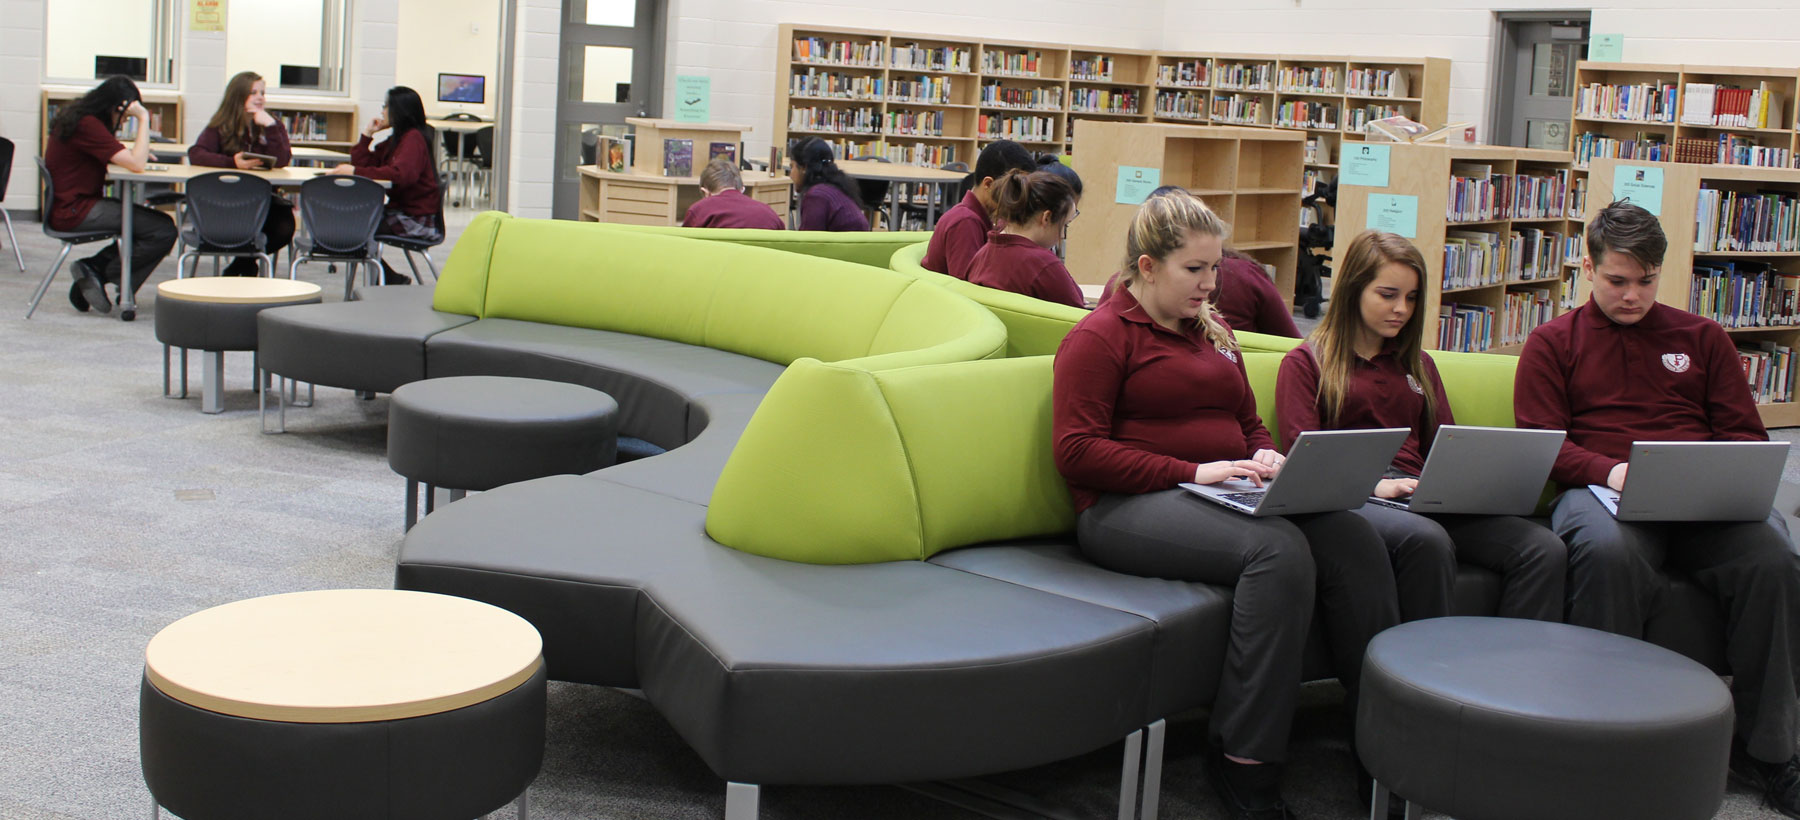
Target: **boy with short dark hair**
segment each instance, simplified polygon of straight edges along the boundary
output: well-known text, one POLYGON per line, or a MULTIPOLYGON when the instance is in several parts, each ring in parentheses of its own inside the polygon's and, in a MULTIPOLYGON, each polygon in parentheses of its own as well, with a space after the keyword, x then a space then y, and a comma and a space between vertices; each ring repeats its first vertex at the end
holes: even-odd
POLYGON ((998 140, 983 148, 970 175, 965 181, 968 191, 957 205, 950 208, 938 219, 921 264, 925 269, 967 280, 975 254, 986 244, 996 227, 990 214, 994 206, 992 185, 1009 171, 1016 170, 1028 172, 1036 168, 1037 162, 1033 155, 1019 143, 1009 140, 998 140))
POLYGON ((1796 758, 1797 682, 1800 677, 1800 560, 1779 511, 1757 523, 1620 522, 1608 512, 1585 486, 1599 483, 1622 491, 1627 480, 1629 448, 1634 441, 1759 441, 1768 439, 1743 375, 1735 345, 1716 322, 1656 302, 1656 288, 1667 240, 1654 215, 1630 202, 1614 202, 1589 223, 1583 274, 1593 285, 1590 302, 1534 330, 1527 342, 1517 370, 1514 404, 1519 427, 1566 430, 1568 435, 1551 475, 1565 490, 1553 504, 1551 524, 1569 547, 1567 622, 1640 638, 1662 584, 1657 571, 1664 565, 1683 571, 1720 601, 1727 618, 1727 648, 1737 720, 1730 769, 1763 790, 1768 807, 1800 819, 1800 758, 1796 758))
POLYGON ((690 206, 681 223, 681 227, 726 228, 745 228, 783 230, 786 226, 770 205, 744 195, 742 178, 735 161, 719 157, 710 161, 700 174, 699 185, 705 197, 690 206))

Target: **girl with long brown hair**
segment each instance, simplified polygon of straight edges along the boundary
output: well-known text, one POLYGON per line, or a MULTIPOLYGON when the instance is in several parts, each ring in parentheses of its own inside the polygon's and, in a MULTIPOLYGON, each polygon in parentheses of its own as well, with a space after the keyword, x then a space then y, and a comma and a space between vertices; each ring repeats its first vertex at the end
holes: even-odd
MULTIPOLYGON (((285 126, 265 110, 266 83, 260 75, 247 71, 233 76, 227 85, 221 104, 189 151, 189 162, 195 165, 246 170, 258 170, 288 165, 291 160, 291 147, 285 126), (274 157, 272 166, 262 159, 252 158, 250 154, 274 157)), ((266 251, 273 257, 291 241, 296 226, 292 206, 278 194, 272 203, 263 227, 266 251)), ((237 257, 225 268, 224 275, 255 276, 259 268, 253 257, 237 257)))

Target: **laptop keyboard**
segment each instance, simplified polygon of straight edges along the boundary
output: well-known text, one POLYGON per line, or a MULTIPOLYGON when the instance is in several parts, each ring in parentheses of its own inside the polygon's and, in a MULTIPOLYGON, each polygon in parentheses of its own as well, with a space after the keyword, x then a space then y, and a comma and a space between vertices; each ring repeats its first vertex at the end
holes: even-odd
POLYGON ((1217 498, 1253 508, 1257 506, 1265 495, 1265 491, 1256 491, 1252 492, 1246 492, 1219 494, 1217 498))

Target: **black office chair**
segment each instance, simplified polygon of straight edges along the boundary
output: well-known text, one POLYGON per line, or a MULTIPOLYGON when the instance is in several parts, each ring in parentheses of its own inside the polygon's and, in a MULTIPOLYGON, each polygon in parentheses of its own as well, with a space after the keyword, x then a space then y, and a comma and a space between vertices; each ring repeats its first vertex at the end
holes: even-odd
POLYGON ((443 221, 441 211, 438 216, 441 237, 434 241, 424 241, 419 239, 391 234, 376 234, 375 239, 379 244, 393 247, 402 251, 408 264, 412 271, 414 283, 424 284, 414 257, 415 253, 423 257, 435 283, 438 277, 438 272, 428 250, 444 242, 441 230, 443 221))
MULTIPOLYGON (((869 180, 857 179, 857 184, 861 198, 867 211, 871 213, 871 226, 878 224, 886 219, 887 209, 886 202, 892 183, 886 180, 869 180)), ((878 155, 871 155, 861 159, 872 162, 891 163, 889 157, 878 155)))
POLYGON ((117 231, 97 231, 91 232, 54 230, 50 227, 48 203, 54 202, 54 183, 42 157, 35 157, 44 186, 45 219, 42 224, 43 233, 64 243, 61 252, 37 288, 30 302, 25 318, 30 319, 49 286, 75 246, 103 241, 117 242, 121 233, 117 231))
POLYGON ((290 266, 290 279, 297 278, 297 267, 305 261, 345 262, 345 301, 352 299, 356 272, 360 268, 365 271, 365 283, 375 285, 382 281, 375 236, 381 225, 384 211, 385 191, 380 184, 371 179, 349 175, 315 177, 300 185, 300 209, 303 223, 307 226, 306 236, 297 242, 298 251, 290 266))
POLYGON ((15 149, 14 141, 0 136, 0 219, 4 220, 9 245, 13 249, 17 263, 21 272, 25 272, 26 268, 9 215, 4 208, 4 200, 9 181, 15 149))
MULTIPOLYGON (((489 126, 472 133, 472 143, 469 161, 472 166, 473 174, 470 181, 472 185, 474 176, 479 176, 483 202, 491 198, 491 175, 493 164, 494 144, 494 128, 489 126)), ((471 193, 467 198, 472 203, 475 198, 471 193)))
POLYGON ((273 187, 263 178, 233 171, 202 174, 187 181, 186 188, 186 223, 180 234, 188 248, 178 257, 177 278, 185 278, 190 260, 197 262, 200 256, 213 256, 217 275, 219 257, 254 257, 269 277, 274 277, 274 259, 266 252, 263 228, 273 203, 273 187))

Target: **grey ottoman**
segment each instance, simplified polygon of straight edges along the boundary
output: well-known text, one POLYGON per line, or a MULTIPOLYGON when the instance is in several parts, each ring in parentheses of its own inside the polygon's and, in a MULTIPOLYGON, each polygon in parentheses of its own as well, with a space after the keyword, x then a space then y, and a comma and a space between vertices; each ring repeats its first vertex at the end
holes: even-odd
POLYGON ((1409 802, 1409 818, 1420 806, 1464 820, 1699 820, 1713 817, 1724 798, 1734 708, 1727 688, 1713 672, 1686 657, 1645 642, 1580 627, 1511 619, 1455 617, 1412 622, 1383 632, 1370 643, 1364 663, 1356 734, 1358 755, 1377 781, 1374 817, 1386 818, 1387 789, 1409 802))
MULTIPOLYGON (((320 303, 322 290, 316 284, 278 279, 243 277, 209 277, 171 280, 158 284, 154 329, 157 340, 163 344, 163 394, 170 397, 169 347, 181 348, 180 399, 187 396, 187 349, 203 350, 202 413, 222 413, 223 352, 258 350, 257 315, 267 308, 320 303)), ((260 391, 262 375, 259 361, 253 368, 254 383, 260 391)))
POLYGON ((426 513, 432 511, 434 487, 450 488, 452 500, 471 490, 487 490, 511 483, 558 474, 584 474, 612 464, 616 458, 618 423, 616 401, 602 391, 567 383, 524 378, 489 376, 460 376, 424 380, 404 385, 393 391, 389 414, 388 456, 392 470, 408 479, 405 526, 410 529, 417 517, 417 485, 426 484, 426 513))

